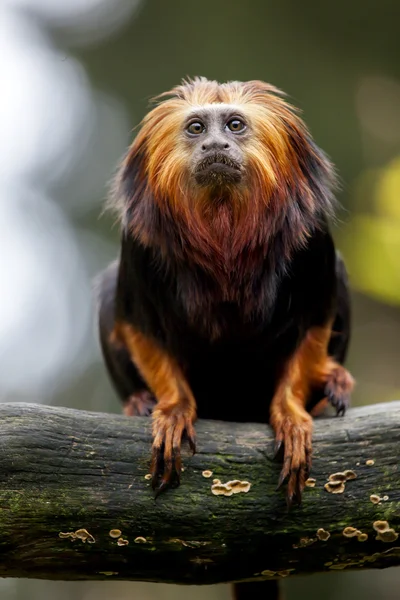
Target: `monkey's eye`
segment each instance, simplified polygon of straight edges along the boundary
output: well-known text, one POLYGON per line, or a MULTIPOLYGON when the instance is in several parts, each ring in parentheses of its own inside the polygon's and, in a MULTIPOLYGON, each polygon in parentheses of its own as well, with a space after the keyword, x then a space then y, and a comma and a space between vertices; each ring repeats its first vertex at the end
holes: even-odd
POLYGON ((195 122, 190 123, 187 128, 187 132, 192 135, 198 135, 204 132, 205 131, 205 127, 203 123, 199 121, 195 121, 195 122))
POLYGON ((226 128, 229 130, 234 133, 238 133, 243 131, 247 128, 243 121, 237 118, 233 118, 226 124, 226 128))

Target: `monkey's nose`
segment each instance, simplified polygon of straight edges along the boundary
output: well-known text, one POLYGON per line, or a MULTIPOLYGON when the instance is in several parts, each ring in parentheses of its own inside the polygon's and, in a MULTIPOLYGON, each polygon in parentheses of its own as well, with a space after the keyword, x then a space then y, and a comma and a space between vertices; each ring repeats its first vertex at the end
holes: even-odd
POLYGON ((203 152, 211 151, 218 152, 216 151, 226 150, 230 148, 230 144, 224 140, 215 139, 211 139, 211 140, 206 141, 203 143, 201 148, 203 152))

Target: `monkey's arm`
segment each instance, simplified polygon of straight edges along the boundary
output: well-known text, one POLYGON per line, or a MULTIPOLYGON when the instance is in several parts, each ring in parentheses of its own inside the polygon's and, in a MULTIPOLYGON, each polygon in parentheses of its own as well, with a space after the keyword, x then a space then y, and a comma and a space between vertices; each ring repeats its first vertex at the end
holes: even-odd
POLYGON ((152 281, 151 267, 154 256, 149 256, 128 236, 124 236, 122 245, 120 261, 111 265, 100 278, 99 291, 99 321, 101 345, 106 364, 115 387, 125 405, 125 415, 147 415, 153 412, 153 456, 152 463, 153 487, 157 486, 160 477, 159 492, 171 483, 178 482, 181 468, 180 450, 182 435, 186 436, 193 451, 195 447, 195 436, 193 424, 196 417, 196 404, 182 368, 171 352, 166 350, 163 330, 162 315, 165 310, 165 299, 160 300, 157 294, 162 293, 162 286, 152 281))
POLYGON ((180 452, 182 436, 185 435, 193 452, 195 452, 195 434, 193 424, 196 417, 196 403, 191 390, 181 369, 173 357, 154 340, 142 333, 132 325, 126 322, 117 322, 115 328, 115 335, 128 349, 132 360, 136 365, 155 396, 157 403, 153 411, 153 449, 151 471, 153 478, 153 488, 158 487, 158 494, 171 483, 179 483, 181 468, 181 459, 180 452))
POLYGON ((155 403, 155 399, 132 360, 128 349, 124 344, 117 340, 114 334, 115 324, 116 296, 119 264, 118 260, 114 261, 99 275, 96 282, 98 307, 98 317, 99 337, 102 354, 111 380, 117 393, 124 405, 124 413, 128 416, 147 416, 151 414, 155 403))
POLYGON ((288 478, 288 502, 300 501, 302 490, 311 467, 312 437, 312 418, 308 412, 325 396, 336 408, 338 414, 343 414, 348 404, 354 381, 350 374, 340 363, 344 360, 350 335, 350 298, 346 270, 341 257, 335 253, 333 241, 328 232, 317 237, 310 244, 309 250, 301 255, 293 267, 299 275, 293 277, 293 301, 298 303, 297 314, 300 323, 305 322, 306 331, 301 343, 285 365, 274 394, 270 409, 270 422, 275 431, 277 450, 283 449, 283 467, 280 479, 280 486, 288 478))

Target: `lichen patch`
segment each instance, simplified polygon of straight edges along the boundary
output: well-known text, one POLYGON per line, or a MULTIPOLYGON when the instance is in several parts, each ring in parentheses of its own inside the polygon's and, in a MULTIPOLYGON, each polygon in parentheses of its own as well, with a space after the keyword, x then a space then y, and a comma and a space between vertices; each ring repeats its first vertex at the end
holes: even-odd
POLYGON ((248 493, 251 487, 251 483, 247 481, 234 480, 223 483, 219 480, 213 480, 217 481, 211 485, 211 491, 214 495, 218 495, 231 496, 238 493, 248 493))
POLYGON ((338 472, 329 475, 328 480, 330 482, 344 482, 348 479, 347 478, 344 472, 338 472))
POLYGON ((95 540, 93 536, 85 529, 78 529, 75 533, 76 537, 79 539, 84 543, 88 542, 89 543, 95 543, 95 540))
POLYGON ((371 495, 370 496, 370 501, 374 504, 379 504, 381 500, 380 496, 376 495, 377 494, 373 494, 371 495))
POLYGON ((367 541, 368 537, 368 534, 364 533, 356 528, 350 526, 345 528, 344 529, 342 533, 344 537, 350 538, 357 537, 358 542, 363 542, 367 541))
POLYGON ((88 542, 89 543, 95 543, 95 539, 86 529, 80 528, 82 529, 79 529, 74 532, 59 532, 59 538, 63 539, 67 539, 68 538, 72 541, 80 540, 84 543, 88 542))
POLYGON ((373 528, 378 532, 382 532, 386 531, 390 528, 389 525, 388 521, 378 520, 373 523, 373 528))
POLYGON ((346 470, 342 473, 345 475, 347 481, 353 480, 357 478, 357 475, 355 471, 351 470, 346 470))
POLYGON ((305 486, 313 488, 316 484, 316 479, 312 478, 308 478, 305 482, 305 486))
POLYGON ((125 539, 121 537, 119 539, 118 537, 117 544, 119 546, 125 546, 129 544, 129 540, 125 539))
POLYGON ((394 529, 391 528, 386 531, 382 532, 379 532, 376 537, 376 541, 377 540, 388 543, 396 541, 398 539, 399 535, 394 529))
POLYGON ((348 469, 342 472, 337 472, 329 475, 328 482, 324 485, 324 489, 328 492, 334 494, 339 494, 345 492, 345 486, 348 481, 356 479, 357 475, 355 471, 348 469))
POLYGON ((202 476, 205 478, 209 478, 212 477, 213 473, 211 470, 205 470, 202 472, 202 476))
POLYGON ((122 533, 121 530, 117 529, 113 529, 109 531, 109 536, 112 538, 118 538, 120 537, 122 533))
POLYGON ((324 485, 324 489, 328 492, 334 494, 340 494, 344 492, 345 490, 345 483, 342 481, 335 481, 337 482, 331 481, 333 482, 329 482, 324 485))
POLYGON ((394 529, 390 527, 388 522, 380 520, 373 523, 373 527, 377 533, 376 540, 388 543, 396 541, 398 539, 399 535, 394 529))
POLYGON ((62 539, 66 539, 71 538, 71 540, 75 540, 76 538, 75 532, 59 532, 58 536, 62 539))
POLYGON ((317 537, 320 541, 327 541, 330 537, 331 534, 327 531, 322 528, 319 528, 316 533, 317 537))
POLYGON ((350 526, 349 526, 345 528, 344 529, 342 533, 344 537, 350 538, 355 537, 361 533, 358 529, 350 526))

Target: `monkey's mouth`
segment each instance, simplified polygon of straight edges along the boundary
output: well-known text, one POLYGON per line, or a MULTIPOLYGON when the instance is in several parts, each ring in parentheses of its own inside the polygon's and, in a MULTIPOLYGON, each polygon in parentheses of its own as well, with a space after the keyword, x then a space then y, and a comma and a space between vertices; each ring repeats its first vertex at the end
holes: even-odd
POLYGON ((222 153, 216 153, 201 160, 197 165, 195 172, 195 177, 198 184, 203 185, 208 185, 212 184, 219 185, 230 183, 239 183, 242 177, 242 168, 239 162, 222 153))

